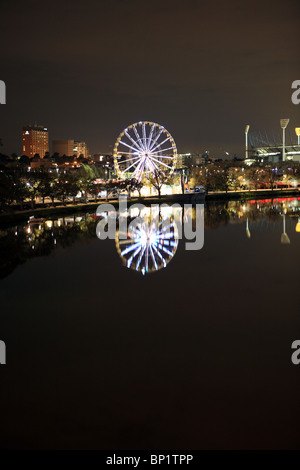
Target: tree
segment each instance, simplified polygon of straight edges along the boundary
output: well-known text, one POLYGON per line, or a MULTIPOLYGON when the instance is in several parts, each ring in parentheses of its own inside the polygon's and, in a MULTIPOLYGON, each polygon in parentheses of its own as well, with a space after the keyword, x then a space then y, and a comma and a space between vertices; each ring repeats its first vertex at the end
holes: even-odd
POLYGON ((165 184, 172 185, 174 181, 174 177, 167 175, 161 171, 157 169, 155 169, 153 173, 150 173, 149 177, 149 181, 155 188, 158 192, 159 199, 161 196, 161 190, 163 185, 165 184))
POLYGON ((213 184, 215 189, 228 192, 229 187, 231 179, 230 174, 228 168, 219 168, 214 172, 213 176, 214 178, 214 182, 213 184))
POLYGON ((25 156, 27 155, 23 155, 21 156, 19 161, 21 165, 28 167, 30 167, 30 161, 29 157, 25 156))
POLYGON ((120 180, 122 181, 113 181, 105 183, 104 188, 106 190, 107 194, 106 196, 106 200, 108 200, 109 195, 110 195, 114 192, 116 192, 118 197, 124 190, 125 192, 127 185, 126 181, 120 180))
POLYGON ((0 205, 3 210, 7 210, 13 202, 20 203, 21 209, 23 206, 23 202, 26 197, 28 197, 28 189, 25 182, 19 169, 6 169, 0 172, 0 205))
POLYGON ((66 182, 67 188, 66 187, 68 196, 72 197, 74 205, 75 203, 75 198, 78 193, 80 189, 80 187, 77 174, 73 172, 68 172, 67 177, 67 184, 66 182))
POLYGON ((279 178, 277 170, 277 168, 266 167, 264 170, 264 178, 266 181, 270 186, 273 192, 274 186, 276 183, 276 186, 279 178))
POLYGON ((132 179, 126 180, 126 184, 125 188, 127 191, 130 198, 131 196, 131 192, 138 191, 139 193, 139 197, 141 197, 141 190, 144 185, 143 182, 139 182, 137 179, 133 178, 132 179))
POLYGON ((39 184, 38 173, 32 172, 34 173, 31 172, 28 179, 28 186, 29 196, 31 200, 31 206, 33 210, 35 206, 35 202, 36 198, 39 194, 39 184))
POLYGON ((251 183, 254 184, 256 190, 258 189, 259 185, 262 181, 262 176, 260 168, 252 166, 252 167, 246 170, 246 174, 248 179, 249 179, 250 185, 250 191, 251 189, 251 183))
POLYGON ((84 194, 84 198, 85 204, 87 201, 87 196, 89 191, 93 189, 93 185, 92 187, 94 181, 99 175, 97 168, 93 165, 92 166, 84 164, 82 164, 78 171, 78 179, 79 187, 80 191, 84 194))
POLYGON ((38 180, 37 189, 38 193, 42 198, 42 202, 44 206, 45 197, 49 197, 51 190, 51 183, 52 179, 51 174, 47 172, 43 169, 42 171, 38 173, 38 180))

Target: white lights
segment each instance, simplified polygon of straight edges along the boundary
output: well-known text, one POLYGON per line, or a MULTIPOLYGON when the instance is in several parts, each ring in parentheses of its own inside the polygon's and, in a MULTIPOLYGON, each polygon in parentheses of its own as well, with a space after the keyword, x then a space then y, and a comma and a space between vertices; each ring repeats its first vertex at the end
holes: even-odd
POLYGON ((172 137, 164 127, 158 124, 146 121, 141 121, 138 123, 132 124, 121 133, 117 140, 114 150, 114 164, 119 177, 131 177, 141 181, 144 174, 147 176, 156 172, 168 173, 172 173, 175 168, 177 160, 177 151, 175 143, 172 137))

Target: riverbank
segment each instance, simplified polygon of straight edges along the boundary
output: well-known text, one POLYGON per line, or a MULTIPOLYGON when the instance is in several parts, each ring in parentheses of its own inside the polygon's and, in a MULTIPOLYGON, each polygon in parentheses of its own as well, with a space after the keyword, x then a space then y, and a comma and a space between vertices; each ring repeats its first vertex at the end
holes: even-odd
MULTIPOLYGON (((297 189, 277 189, 272 190, 241 191, 219 192, 213 192, 206 194, 205 199, 203 194, 199 193, 193 193, 170 195, 161 196, 160 198, 156 196, 137 198, 132 198, 128 200, 128 205, 139 203, 147 205, 161 203, 178 203, 185 204, 204 203, 204 201, 215 201, 238 200, 245 201, 253 199, 259 199, 266 198, 270 199, 282 197, 293 197, 300 196, 300 191, 297 189)), ((0 226, 9 225, 26 221, 33 216, 36 218, 50 218, 54 216, 62 216, 81 212, 94 212, 100 204, 111 204, 118 207, 118 199, 110 199, 107 201, 102 199, 95 202, 91 202, 84 204, 58 205, 54 207, 48 207, 25 210, 25 211, 14 211, 0 215, 0 226)))
POLYGON ((263 190, 244 191, 240 191, 216 192, 211 192, 206 195, 206 200, 210 201, 240 200, 243 201, 255 199, 261 199, 266 197, 270 199, 285 197, 300 197, 300 193, 299 189, 261 189, 263 190))
MULTIPOLYGON (((117 198, 108 200, 102 199, 84 204, 79 204, 57 205, 54 207, 42 207, 20 211, 13 211, 0 215, 0 226, 10 225, 16 223, 26 221, 33 216, 36 218, 50 218, 53 216, 62 216, 70 214, 86 212, 95 212, 98 206, 102 204, 110 204, 116 207, 120 204, 117 198)), ((137 197, 128 199, 128 206, 137 203, 146 205, 162 203, 167 203, 171 204, 176 203, 204 203, 205 195, 200 193, 192 193, 186 194, 165 195, 160 197, 156 196, 144 197, 137 197)))

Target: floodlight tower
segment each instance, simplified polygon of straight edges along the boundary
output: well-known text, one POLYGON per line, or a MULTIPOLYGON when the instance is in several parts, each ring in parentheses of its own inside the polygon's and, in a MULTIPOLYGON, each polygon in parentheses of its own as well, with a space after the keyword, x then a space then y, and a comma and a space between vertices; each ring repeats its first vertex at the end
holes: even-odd
POLYGON ((249 158, 248 157, 248 134, 250 126, 251 125, 246 125, 245 132, 245 159, 249 158))
POLYGON ((282 161, 284 162, 286 161, 285 146, 285 130, 289 122, 289 119, 281 119, 280 122, 281 127, 283 131, 283 142, 282 157, 282 161))
POLYGON ((298 145, 300 145, 300 127, 296 128, 295 127, 295 131, 298 138, 298 145))

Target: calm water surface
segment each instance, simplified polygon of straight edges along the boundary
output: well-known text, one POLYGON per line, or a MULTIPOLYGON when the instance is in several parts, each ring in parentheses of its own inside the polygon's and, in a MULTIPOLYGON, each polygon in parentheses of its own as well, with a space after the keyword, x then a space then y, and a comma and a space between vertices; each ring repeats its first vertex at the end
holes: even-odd
POLYGON ((1 408, 0 445, 4 448, 195 449, 232 448, 300 448, 299 418, 300 368, 291 363, 291 343, 300 336, 299 282, 300 234, 296 231, 300 208, 298 198, 272 201, 209 203, 205 210, 205 244, 200 251, 186 251, 182 240, 169 245, 168 251, 157 257, 147 265, 154 272, 142 274, 144 259, 128 262, 130 255, 121 254, 127 247, 112 240, 99 240, 96 236, 96 221, 93 214, 48 220, 37 224, 26 224, 0 229, 0 338, 6 342, 8 363, 0 369, 0 392, 1 408))

